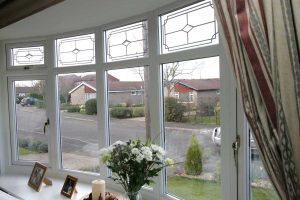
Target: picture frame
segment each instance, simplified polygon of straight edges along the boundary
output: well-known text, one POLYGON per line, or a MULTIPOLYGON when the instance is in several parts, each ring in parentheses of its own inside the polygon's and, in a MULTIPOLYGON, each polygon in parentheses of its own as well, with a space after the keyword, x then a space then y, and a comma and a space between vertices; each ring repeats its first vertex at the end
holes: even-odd
POLYGON ((69 198, 71 198, 75 190, 76 193, 77 192, 76 187, 78 179, 79 178, 74 177, 70 175, 67 175, 66 179, 65 180, 64 184, 61 190, 61 194, 69 198))
POLYGON ((40 189, 44 179, 47 169, 48 168, 44 165, 38 162, 36 162, 33 167, 33 169, 31 173, 30 177, 28 181, 28 185, 38 192, 39 192, 40 189))

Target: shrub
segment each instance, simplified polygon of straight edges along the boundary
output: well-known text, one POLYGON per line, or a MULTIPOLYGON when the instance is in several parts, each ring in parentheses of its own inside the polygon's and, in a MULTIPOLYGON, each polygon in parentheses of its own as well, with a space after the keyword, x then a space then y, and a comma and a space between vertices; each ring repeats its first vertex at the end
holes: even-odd
POLYGON ((72 105, 74 106, 70 106, 67 108, 67 112, 73 113, 76 112, 80 112, 80 107, 78 106, 76 106, 72 105))
POLYGON ((132 117, 144 117, 144 107, 133 107, 132 110, 132 117))
POLYGON ((90 115, 97 114, 97 103, 96 99, 91 99, 87 101, 86 100, 85 106, 85 110, 86 114, 90 115))
POLYGON ((46 105, 44 101, 36 101, 36 104, 37 108, 46 108, 46 105))
POLYGON ((61 105, 62 103, 66 103, 66 101, 63 95, 60 95, 60 101, 61 105))
POLYGON ((124 103, 117 103, 119 104, 115 104, 111 105, 111 108, 118 107, 126 107, 126 104, 124 103))
POLYGON ((172 97, 166 97, 165 100, 165 113, 166 121, 177 122, 181 122, 183 118, 183 115, 185 111, 185 107, 182 104, 178 103, 176 99, 172 97))
POLYGON ((202 171, 202 155, 200 147, 200 145, 195 134, 196 133, 193 133, 190 140, 188 148, 186 154, 184 164, 184 169, 186 174, 191 175, 200 175, 202 171))
POLYGON ((30 92, 29 97, 35 98, 41 100, 45 99, 44 98, 42 94, 35 93, 31 93, 30 92))
POLYGON ((66 110, 71 106, 73 106, 68 103, 61 103, 60 106, 60 110, 66 110))
POLYGON ((26 138, 26 139, 21 138, 17 141, 19 142, 19 147, 26 148, 28 148, 30 143, 30 139, 26 138))
POLYGON ((48 151, 48 145, 45 143, 40 143, 37 147, 37 151, 40 153, 47 153, 48 151))
POLYGON ((123 107, 115 107, 111 109, 110 112, 111 117, 123 119, 121 118, 131 118, 132 116, 132 110, 131 108, 123 107))

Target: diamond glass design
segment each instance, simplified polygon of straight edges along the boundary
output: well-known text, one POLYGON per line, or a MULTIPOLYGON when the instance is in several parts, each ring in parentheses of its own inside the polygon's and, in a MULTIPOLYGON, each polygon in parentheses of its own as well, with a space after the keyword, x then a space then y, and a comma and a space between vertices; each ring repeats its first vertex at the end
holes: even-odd
POLYGON ((16 66, 35 65, 43 65, 44 63, 44 47, 42 46, 35 46, 37 47, 32 47, 16 48, 12 48, 11 50, 12 66, 16 66))
POLYGON ((134 58, 145 57, 148 53, 148 47, 147 42, 148 38, 147 25, 147 21, 142 21, 144 22, 140 22, 125 26, 114 29, 108 30, 106 32, 106 58, 107 62, 130 59, 134 58))
POLYGON ((162 38, 161 45, 162 53, 168 53, 203 46, 218 44, 218 35, 217 22, 214 13, 213 5, 211 0, 206 0, 198 3, 178 10, 161 16, 160 18, 161 22, 161 32, 162 38))
POLYGON ((76 66, 81 65, 86 65, 95 64, 95 34, 88 34, 86 35, 77 36, 59 39, 56 40, 56 46, 57 58, 56 62, 58 67, 76 66))

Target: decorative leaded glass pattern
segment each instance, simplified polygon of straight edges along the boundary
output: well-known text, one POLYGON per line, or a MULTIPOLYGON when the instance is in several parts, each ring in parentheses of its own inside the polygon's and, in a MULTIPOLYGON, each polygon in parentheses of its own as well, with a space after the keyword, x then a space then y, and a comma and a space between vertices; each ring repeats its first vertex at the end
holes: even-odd
POLYGON ((188 49, 201 46, 213 45, 218 43, 218 35, 217 24, 216 19, 214 15, 213 5, 211 0, 206 0, 198 3, 167 14, 161 16, 161 29, 162 41, 161 43, 162 53, 166 53, 188 49))
POLYGON ((37 46, 35 47, 31 47, 17 48, 13 48, 11 49, 12 55, 12 66, 16 66, 33 65, 43 65, 44 63, 44 47, 42 46, 37 46))
POLYGON ((60 39, 56 39, 57 67, 61 67, 83 65, 95 64, 95 34, 90 34, 86 35, 83 35, 79 36, 60 39))
POLYGON ((147 21, 137 23, 106 31, 106 54, 107 62, 136 58, 145 56, 148 54, 147 37, 148 39, 147 25, 147 21))

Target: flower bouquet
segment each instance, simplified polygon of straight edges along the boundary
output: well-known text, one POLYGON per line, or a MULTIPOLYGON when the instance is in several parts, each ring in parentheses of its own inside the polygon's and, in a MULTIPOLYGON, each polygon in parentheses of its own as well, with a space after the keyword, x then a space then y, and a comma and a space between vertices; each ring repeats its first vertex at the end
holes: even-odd
POLYGON ((144 143, 138 139, 136 140, 129 140, 128 142, 124 142, 118 141, 113 144, 107 148, 100 149, 100 154, 102 162, 113 172, 113 177, 111 177, 113 180, 121 184, 130 200, 136 200, 139 198, 137 196, 139 192, 143 185, 147 184, 148 185, 152 182, 151 178, 157 176, 162 169, 166 166, 174 165, 174 161, 168 158, 164 159, 166 153, 163 148, 148 141, 144 143))

